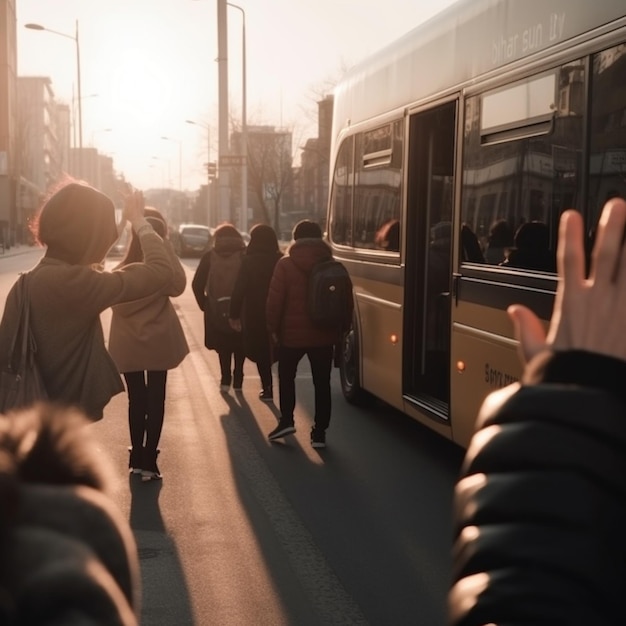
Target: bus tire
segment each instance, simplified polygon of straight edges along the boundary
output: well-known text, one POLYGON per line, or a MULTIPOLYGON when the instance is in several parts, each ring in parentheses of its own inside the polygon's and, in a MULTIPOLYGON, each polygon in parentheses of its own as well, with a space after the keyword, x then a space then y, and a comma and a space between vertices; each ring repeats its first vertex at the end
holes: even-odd
POLYGON ((343 336, 341 353, 339 363, 341 386, 344 397, 350 404, 357 405, 362 405, 366 402, 368 394, 362 388, 360 382, 359 367, 358 334, 353 323, 352 328, 343 336))

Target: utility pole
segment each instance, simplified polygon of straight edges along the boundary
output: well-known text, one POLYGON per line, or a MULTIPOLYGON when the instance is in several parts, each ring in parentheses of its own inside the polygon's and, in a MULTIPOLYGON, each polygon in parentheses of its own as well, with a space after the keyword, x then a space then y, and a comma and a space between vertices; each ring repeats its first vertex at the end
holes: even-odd
POLYGON ((218 213, 220 221, 232 221, 230 206, 230 170, 222 165, 224 161, 223 157, 230 154, 229 139, 228 88, 228 61, 227 28, 227 0, 217 0, 218 51, 218 180, 219 200, 218 213))

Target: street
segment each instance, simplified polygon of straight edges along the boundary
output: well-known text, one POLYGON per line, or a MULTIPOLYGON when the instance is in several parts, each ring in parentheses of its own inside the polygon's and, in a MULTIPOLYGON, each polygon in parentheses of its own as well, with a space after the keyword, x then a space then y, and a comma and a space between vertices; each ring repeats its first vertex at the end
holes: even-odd
MULTIPOLYGON (((183 259, 189 281, 185 293, 173 301, 182 322, 191 351, 179 368, 168 373, 166 409, 159 461, 163 481, 146 483, 127 472, 128 452, 127 398, 124 393, 112 398, 102 421, 92 426, 115 469, 114 498, 131 523, 139 548, 143 589, 142 626, 207 626, 367 624, 374 626, 443 626, 451 556, 451 495, 463 453, 460 449, 375 400, 366 409, 349 406, 341 395, 338 371, 333 371, 333 415, 325 449, 313 450, 309 442, 313 405, 312 383, 306 359, 301 362, 297 381, 296 434, 271 444, 265 436, 277 424, 278 406, 259 401, 260 384, 254 363, 246 362, 243 393, 220 394, 218 355, 204 349, 202 317, 189 286, 198 259, 183 259)), ((20 255, 0 257, 1 303, 17 272, 34 266, 41 251, 33 248, 20 255)), ((102 315, 106 335, 111 312, 102 315)), ((277 404, 278 381, 275 373, 274 396, 277 404)))

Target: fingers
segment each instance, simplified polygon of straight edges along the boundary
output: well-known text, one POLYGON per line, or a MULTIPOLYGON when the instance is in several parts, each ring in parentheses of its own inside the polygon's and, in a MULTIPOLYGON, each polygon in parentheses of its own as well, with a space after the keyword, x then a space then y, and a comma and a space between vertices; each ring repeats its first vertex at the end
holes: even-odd
POLYGON ((557 269, 559 277, 563 284, 560 288, 567 290, 580 287, 585 278, 585 256, 583 238, 583 217, 578 211, 568 210, 562 214, 559 227, 559 238, 557 250, 557 269))
POLYGON ((592 255, 592 262, 590 278, 594 284, 599 286, 611 284, 615 280, 622 256, 624 233, 626 222, 626 201, 617 198, 609 201, 605 205, 599 222, 597 236, 592 255))
POLYGON ((516 338, 519 342, 520 350, 520 355, 524 363, 528 362, 537 354, 546 347, 546 334, 542 323, 536 315, 529 309, 521 305, 512 305, 506 310, 513 323, 516 338))

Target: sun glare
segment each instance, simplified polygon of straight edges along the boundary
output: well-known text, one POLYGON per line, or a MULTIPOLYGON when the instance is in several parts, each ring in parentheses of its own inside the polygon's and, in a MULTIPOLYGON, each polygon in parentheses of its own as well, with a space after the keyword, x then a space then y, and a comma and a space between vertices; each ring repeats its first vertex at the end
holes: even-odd
POLYGON ((110 64, 110 86, 111 110, 115 117, 121 117, 136 124, 143 126, 150 126, 156 123, 170 109, 171 103, 171 77, 174 68, 165 68, 159 65, 140 49, 127 50, 110 64))

